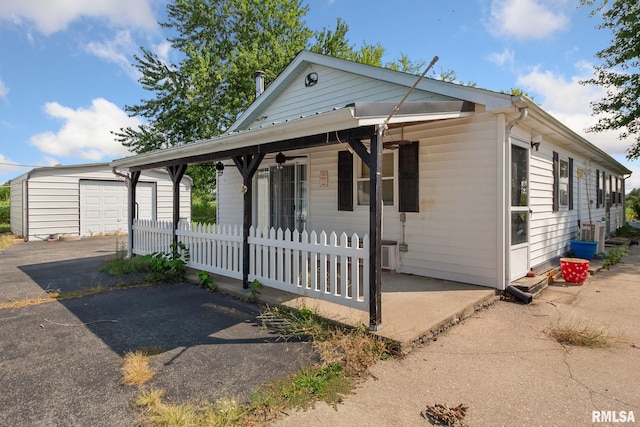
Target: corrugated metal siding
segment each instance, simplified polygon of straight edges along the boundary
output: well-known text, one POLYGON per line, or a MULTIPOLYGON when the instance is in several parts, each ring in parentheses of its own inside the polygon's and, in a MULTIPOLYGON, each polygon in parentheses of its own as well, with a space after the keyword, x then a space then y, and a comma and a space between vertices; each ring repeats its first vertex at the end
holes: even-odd
MULTIPOLYGON (((313 67, 309 67, 270 105, 263 111, 264 123, 280 122, 289 119, 313 115, 319 112, 330 111, 335 108, 341 108, 356 101, 399 101, 407 92, 408 88, 374 79, 322 66, 314 65, 313 67), (304 87, 304 77, 311 72, 316 72, 318 76, 318 83, 310 87, 304 87)), ((429 101, 450 100, 450 98, 437 94, 416 90, 409 96, 408 101, 429 101)))
POLYGON ((17 236, 23 236, 24 231, 23 212, 23 190, 24 180, 12 180, 10 187, 10 229, 13 234, 17 236))
MULTIPOLYGON (((28 182, 29 236, 42 239, 53 233, 64 233, 76 235, 80 233, 80 180, 97 180, 112 181, 116 180, 110 168, 102 166, 88 166, 80 168, 65 168, 39 169, 34 171, 28 182)), ((146 171, 141 174, 140 182, 157 182, 156 198, 157 220, 172 220, 172 184, 168 174, 152 171, 146 171)), ((191 215, 190 202, 190 182, 187 178, 181 186, 181 217, 190 219, 191 215)), ((18 209, 12 196, 12 212, 18 209)))

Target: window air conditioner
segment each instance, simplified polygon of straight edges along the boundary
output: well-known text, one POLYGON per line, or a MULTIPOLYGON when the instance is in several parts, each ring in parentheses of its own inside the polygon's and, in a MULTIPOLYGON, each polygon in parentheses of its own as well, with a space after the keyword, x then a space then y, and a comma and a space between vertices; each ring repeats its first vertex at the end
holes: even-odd
POLYGON ((580 233, 581 240, 590 241, 598 241, 597 249, 597 253, 604 252, 605 248, 605 239, 606 241, 605 232, 605 224, 602 222, 586 222, 581 224, 580 233))

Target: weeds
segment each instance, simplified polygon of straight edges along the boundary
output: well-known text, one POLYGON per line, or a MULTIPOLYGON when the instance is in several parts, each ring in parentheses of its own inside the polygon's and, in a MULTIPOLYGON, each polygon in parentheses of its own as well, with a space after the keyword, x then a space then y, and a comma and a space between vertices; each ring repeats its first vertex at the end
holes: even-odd
POLYGON ((46 296, 39 297, 23 300, 12 301, 0 303, 0 309, 15 308, 21 308, 28 307, 50 302, 55 301, 58 295, 57 293, 51 293, 46 296))
POLYGON ((283 339, 310 339, 322 358, 321 364, 301 369, 297 374, 268 383, 256 391, 248 403, 239 404, 231 400, 223 399, 211 404, 195 405, 191 403, 171 404, 162 402, 164 392, 160 390, 142 390, 134 403, 144 414, 143 424, 163 426, 190 426, 213 425, 218 426, 263 424, 274 420, 287 410, 306 408, 314 402, 321 400, 335 407, 353 388, 356 382, 366 374, 369 367, 378 360, 388 357, 390 351, 385 342, 375 336, 368 334, 365 327, 353 330, 333 325, 306 307, 297 310, 278 308, 267 308, 260 317, 265 326, 276 331, 283 339))
POLYGON ((156 374, 149 368, 149 360, 151 356, 142 351, 139 350, 134 352, 130 352, 125 355, 122 362, 123 377, 121 381, 125 386, 140 386, 152 378, 156 374))
POLYGON ((618 245, 610 249, 608 253, 604 258, 603 267, 608 269, 612 266, 616 264, 625 256, 629 255, 629 247, 622 245, 618 245))
POLYGON ((249 290, 251 294, 250 300, 253 302, 257 302, 257 298, 261 293, 262 288, 263 290, 263 286, 261 282, 256 279, 255 279, 250 283, 249 284, 249 290))
POLYGON ((147 283, 163 283, 161 282, 175 283, 184 280, 186 273, 186 266, 190 258, 190 252, 183 243, 171 243, 171 252, 155 252, 151 254, 143 256, 134 256, 129 259, 125 258, 122 251, 118 251, 116 257, 112 260, 108 262, 99 270, 114 275, 148 273, 142 280, 147 283))
POLYGON ((581 320, 573 320, 571 321, 556 325, 548 330, 547 334, 563 345, 568 345, 592 348, 605 348, 610 346, 614 338, 605 327, 593 325, 581 320))
POLYGON ((215 292, 219 289, 217 285, 207 271, 199 271, 197 275, 198 276, 198 280, 200 287, 211 290, 211 291, 215 292))
POLYGON ((11 246, 17 242, 14 235, 9 233, 5 234, 0 234, 0 249, 3 249, 11 246))
POLYGON ((71 291, 59 293, 54 297, 61 300, 81 297, 89 295, 97 294, 105 292, 110 289, 101 285, 98 285, 90 288, 71 291))

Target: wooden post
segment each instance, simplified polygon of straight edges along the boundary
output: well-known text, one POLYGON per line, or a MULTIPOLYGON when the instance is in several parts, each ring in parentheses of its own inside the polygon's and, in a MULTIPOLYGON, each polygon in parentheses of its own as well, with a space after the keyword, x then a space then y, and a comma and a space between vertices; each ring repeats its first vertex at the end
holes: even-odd
POLYGON ((248 277, 250 266, 250 259, 248 238, 252 220, 252 179, 260 164, 265 154, 265 153, 247 154, 232 158, 243 178, 243 243, 243 289, 248 289, 249 285, 248 281, 248 277))
POLYGON ((179 164, 181 165, 168 166, 167 170, 172 180, 173 184, 173 229, 172 231, 173 243, 177 243, 177 236, 176 232, 180 218, 180 183, 186 171, 187 165, 185 164, 179 164))
POLYGON ((133 224, 134 219, 137 217, 136 202, 136 189, 139 178, 141 174, 141 171, 132 171, 134 172, 129 172, 129 176, 127 185, 128 189, 128 247, 127 251, 128 257, 132 256, 134 247, 133 224))
POLYGON ((381 239, 383 202, 382 195, 382 152, 383 148, 382 133, 381 127, 376 134, 371 137, 370 150, 370 203, 369 224, 370 252, 369 267, 370 289, 369 311, 370 319, 370 330, 380 330, 382 325, 381 308, 381 239))

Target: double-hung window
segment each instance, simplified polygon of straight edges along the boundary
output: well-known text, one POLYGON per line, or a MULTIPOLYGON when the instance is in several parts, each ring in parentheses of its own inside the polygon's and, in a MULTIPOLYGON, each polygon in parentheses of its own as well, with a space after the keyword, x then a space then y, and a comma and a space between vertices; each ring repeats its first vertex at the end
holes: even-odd
MULTIPOLYGON (((383 152, 382 175, 382 197, 384 205, 394 205, 395 168, 394 159, 394 152, 383 152)), ((370 171, 368 166, 359 158, 359 165, 357 171, 357 201, 358 205, 369 205, 370 189, 370 171)))
POLYGON ((553 152, 553 211, 564 211, 573 209, 573 158, 561 157, 558 152, 553 152))

